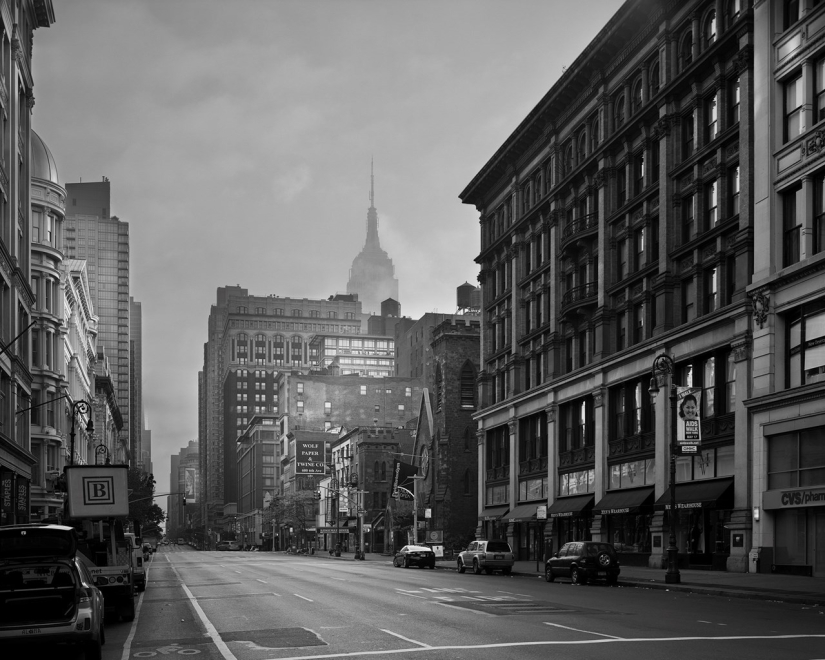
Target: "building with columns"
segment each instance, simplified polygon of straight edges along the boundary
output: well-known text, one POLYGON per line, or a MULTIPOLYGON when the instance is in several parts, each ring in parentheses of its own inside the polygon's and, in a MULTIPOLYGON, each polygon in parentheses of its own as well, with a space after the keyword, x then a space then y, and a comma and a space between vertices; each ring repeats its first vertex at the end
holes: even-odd
POLYGON ((670 460, 676 459, 677 544, 680 565, 746 571, 753 538, 752 450, 748 401, 753 392, 749 349, 757 327, 748 293, 754 261, 755 166, 754 161, 754 10, 750 1, 627 1, 518 126, 461 193, 462 202, 476 206, 481 223, 482 353, 478 423, 479 487, 478 536, 508 539, 521 559, 540 559, 572 540, 596 539, 614 542, 624 563, 663 567, 670 523, 670 460), (701 415, 701 445, 695 453, 671 453, 671 440, 678 418, 667 396, 672 385, 695 388, 701 415), (662 393, 654 401, 648 393, 655 359, 662 354, 672 358, 673 372, 655 371, 662 393))

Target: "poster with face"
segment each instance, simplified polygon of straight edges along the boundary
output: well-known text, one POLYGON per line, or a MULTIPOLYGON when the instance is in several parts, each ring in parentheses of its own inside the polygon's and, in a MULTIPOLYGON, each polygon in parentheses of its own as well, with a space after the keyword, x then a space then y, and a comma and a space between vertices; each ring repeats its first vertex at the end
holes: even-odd
POLYGON ((682 448, 682 453, 695 453, 701 442, 701 431, 700 408, 702 392, 700 388, 677 387, 677 418, 676 422, 677 434, 677 442, 682 448), (685 449, 689 446, 693 449, 685 449))

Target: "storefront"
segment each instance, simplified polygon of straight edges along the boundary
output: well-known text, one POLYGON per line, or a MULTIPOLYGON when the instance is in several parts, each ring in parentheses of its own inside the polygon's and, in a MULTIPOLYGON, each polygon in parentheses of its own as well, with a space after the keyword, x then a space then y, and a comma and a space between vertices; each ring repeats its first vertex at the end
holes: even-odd
POLYGON ((542 501, 525 504, 520 504, 504 515, 504 520, 511 525, 507 536, 512 539, 511 547, 512 547, 518 561, 524 560, 533 561, 542 557, 543 549, 544 520, 538 521, 536 515, 538 506, 546 504, 542 501))
POLYGON ((771 564, 771 572, 804 575, 818 577, 825 577, 825 486, 809 488, 797 488, 782 490, 772 490, 764 492, 762 498, 762 507, 774 520, 773 558, 771 564))
POLYGON ((507 522, 502 520, 502 516, 507 512, 509 507, 505 506, 489 507, 483 510, 480 514, 478 520, 479 524, 477 530, 478 538, 488 540, 503 539, 507 539, 507 522))
POLYGON ((651 534, 650 529, 653 513, 654 487, 648 487, 610 491, 594 506, 593 512, 594 516, 601 516, 602 538, 613 544, 616 550, 622 557, 622 564, 647 566, 647 558, 651 551, 651 534))
POLYGON ((548 556, 558 551, 564 543, 571 541, 586 541, 591 540, 591 531, 593 520, 593 514, 592 510, 595 497, 592 493, 574 496, 559 498, 548 508, 547 513, 549 521, 545 533, 545 554, 548 556))
MULTIPOLYGON (((730 549, 725 527, 730 521, 733 504, 733 477, 720 479, 702 480, 676 484, 676 544, 680 557, 680 563, 697 568, 713 568, 725 570, 725 563, 730 549)), ((669 487, 656 502, 654 508, 665 513, 664 526, 662 534, 652 534, 652 548, 657 551, 666 548, 670 525, 671 492, 669 487)))

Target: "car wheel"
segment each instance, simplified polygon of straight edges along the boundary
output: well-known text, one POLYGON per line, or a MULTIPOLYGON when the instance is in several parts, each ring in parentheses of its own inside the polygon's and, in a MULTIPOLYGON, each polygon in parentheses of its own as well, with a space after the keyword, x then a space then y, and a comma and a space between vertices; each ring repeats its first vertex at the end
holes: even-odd
POLYGON ((477 559, 473 559, 473 570, 474 574, 479 575, 482 571, 477 559))
POLYGON ((546 568, 545 571, 545 580, 548 582, 554 582, 555 578, 555 576, 550 568, 546 568))
POLYGON ((584 574, 579 571, 579 569, 575 567, 571 569, 571 580, 573 584, 586 584, 586 578, 584 574))
POLYGON ((407 570, 410 566, 409 559, 406 557, 405 556, 403 563, 403 567, 407 570))
POLYGON ((466 569, 466 568, 464 564, 460 558, 457 561, 457 569, 459 573, 465 573, 466 569))
POLYGON ((83 648, 85 660, 102 660, 102 647, 100 639, 96 640, 92 640, 84 644, 83 648))

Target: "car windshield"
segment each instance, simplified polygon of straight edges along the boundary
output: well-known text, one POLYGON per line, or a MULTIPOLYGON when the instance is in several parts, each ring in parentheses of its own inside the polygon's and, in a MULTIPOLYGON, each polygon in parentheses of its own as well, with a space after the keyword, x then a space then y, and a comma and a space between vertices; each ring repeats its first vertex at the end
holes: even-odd
POLYGON ((498 541, 490 541, 487 545, 487 552, 510 552, 510 548, 508 542, 498 541))
POLYGON ((612 545, 604 543, 595 543, 587 545, 587 552, 589 556, 596 556, 603 552, 608 554, 612 556, 616 553, 612 545))

